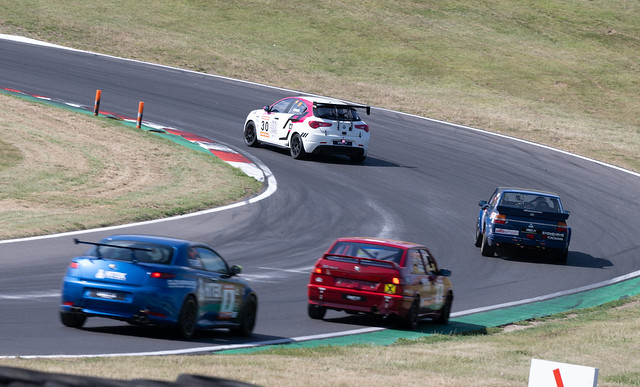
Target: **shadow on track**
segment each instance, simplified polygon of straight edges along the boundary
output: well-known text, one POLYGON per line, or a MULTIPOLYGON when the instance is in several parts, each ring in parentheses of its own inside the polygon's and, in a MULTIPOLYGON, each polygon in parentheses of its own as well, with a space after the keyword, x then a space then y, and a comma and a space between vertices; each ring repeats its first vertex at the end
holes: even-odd
POLYGON ((97 326, 80 328, 81 331, 122 336, 126 336, 179 342, 204 344, 212 346, 219 345, 244 344, 266 341, 285 340, 288 338, 265 335, 255 334, 248 337, 242 337, 232 334, 225 329, 201 330, 196 333, 195 337, 189 340, 181 339, 171 328, 149 325, 150 326, 130 325, 106 325, 102 326, 97 326))
POLYGON ((504 249, 497 257, 489 258, 490 259, 501 259, 511 261, 515 261, 532 263, 558 265, 559 266, 566 266, 590 268, 602 269, 610 267, 613 267, 613 263, 609 260, 605 258, 599 258, 585 253, 574 251, 569 251, 566 264, 555 262, 553 258, 547 253, 530 250, 512 249, 504 249))

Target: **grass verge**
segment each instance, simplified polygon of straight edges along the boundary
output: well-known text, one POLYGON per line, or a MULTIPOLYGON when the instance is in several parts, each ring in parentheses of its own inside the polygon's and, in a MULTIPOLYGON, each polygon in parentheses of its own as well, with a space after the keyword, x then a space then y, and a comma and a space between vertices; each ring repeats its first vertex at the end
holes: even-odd
POLYGON ((197 152, 154 135, 105 118, 96 118, 0 94, 0 125, 2 129, 0 173, 0 239, 23 237, 92 228, 161 218, 224 205, 256 193, 262 188, 260 183, 211 155, 197 152))
POLYGON ((622 0, 543 2, 513 0, 425 2, 409 2, 401 0, 337 1, 250 0, 197 2, 186 0, 161 0, 133 5, 126 0, 103 0, 98 4, 73 1, 1 0, 0 33, 17 34, 77 48, 232 77, 291 89, 332 96, 485 129, 553 146, 640 172, 640 101, 637 97, 640 81, 640 3, 622 0))
POLYGON ((226 378, 264 386, 350 386, 361 385, 386 387, 391 385, 408 386, 412 385, 465 387, 474 386, 493 387, 526 385, 532 358, 589 366, 599 368, 599 387, 640 385, 640 359, 636 355, 640 340, 637 333, 640 328, 640 298, 633 297, 594 308, 579 310, 505 327, 461 335, 435 335, 416 340, 406 340, 384 347, 363 345, 342 347, 330 346, 292 349, 282 346, 252 354, 75 359, 0 359, 0 365, 60 373, 96 376, 111 379, 128 379, 138 378, 173 381, 181 374, 194 374, 226 378))

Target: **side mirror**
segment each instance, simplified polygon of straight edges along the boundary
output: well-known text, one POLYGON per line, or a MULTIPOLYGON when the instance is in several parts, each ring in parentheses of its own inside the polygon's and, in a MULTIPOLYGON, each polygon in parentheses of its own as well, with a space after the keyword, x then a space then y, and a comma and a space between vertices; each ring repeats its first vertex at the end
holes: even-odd
POLYGON ((478 205, 481 207, 483 207, 487 205, 489 203, 485 200, 482 200, 478 202, 478 205))
POLYGON ((264 106, 263 109, 265 112, 270 112, 270 107, 268 106, 264 106))
POLYGON ((450 277, 452 274, 451 270, 447 269, 440 269, 439 275, 446 277, 450 277))
POLYGON ((237 265, 233 265, 230 270, 230 274, 233 275, 237 275, 241 273, 242 273, 243 269, 242 266, 237 265))

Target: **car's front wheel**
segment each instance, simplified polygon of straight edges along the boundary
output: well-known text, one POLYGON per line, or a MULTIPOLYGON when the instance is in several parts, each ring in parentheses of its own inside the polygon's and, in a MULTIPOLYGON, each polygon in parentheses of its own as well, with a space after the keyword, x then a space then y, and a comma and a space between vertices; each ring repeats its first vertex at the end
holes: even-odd
POLYGON ((441 309, 440 314, 436 320, 437 323, 446 325, 449 321, 451 311, 453 295, 450 292, 447 296, 445 303, 441 309))
POLYGON ((86 321, 87 317, 84 315, 78 314, 76 313, 60 312, 60 317, 62 324, 68 327, 75 328, 81 328, 86 321))
POLYGON ((177 332, 181 338, 186 339, 191 339, 195 334, 197 326, 197 322, 198 308, 196 301, 193 297, 189 297, 184 303, 181 310, 178 322, 177 328, 177 332))
POLYGON ((305 158, 306 154, 302 140, 299 134, 295 133, 292 137, 290 143, 290 152, 291 156, 295 159, 301 159, 305 158))
POLYGON ((405 319, 405 326, 409 329, 414 330, 418 327, 420 319, 419 312, 419 300, 415 300, 412 304, 409 310, 405 319))
POLYGON ((478 227, 476 227, 475 243, 473 244, 477 247, 481 247, 482 243, 483 235, 480 228, 478 227))
POLYGON ((257 133, 255 125, 253 121, 249 121, 246 125, 244 131, 244 139, 246 144, 251 147, 255 147, 260 145, 257 135, 257 133))
POLYGON ((242 310, 238 327, 231 329, 231 332, 236 335, 241 336, 247 337, 251 335, 255 326, 257 313, 257 301, 255 297, 251 296, 246 302, 242 310))

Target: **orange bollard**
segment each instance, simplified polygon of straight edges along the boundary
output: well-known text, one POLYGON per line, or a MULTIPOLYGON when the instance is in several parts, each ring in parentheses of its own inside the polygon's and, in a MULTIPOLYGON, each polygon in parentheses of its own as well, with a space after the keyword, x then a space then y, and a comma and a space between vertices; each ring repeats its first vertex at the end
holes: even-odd
POLYGON ((101 96, 101 90, 97 90, 96 93, 95 101, 94 106, 94 116, 97 116, 99 113, 99 108, 101 96))
POLYGON ((137 119, 137 126, 136 126, 139 130, 141 127, 142 118, 143 114, 144 102, 140 100, 139 105, 137 119))

